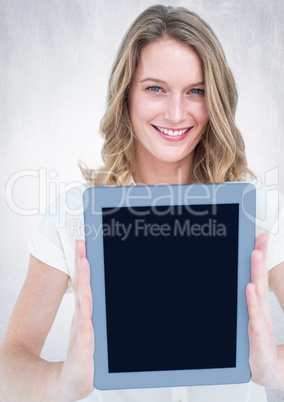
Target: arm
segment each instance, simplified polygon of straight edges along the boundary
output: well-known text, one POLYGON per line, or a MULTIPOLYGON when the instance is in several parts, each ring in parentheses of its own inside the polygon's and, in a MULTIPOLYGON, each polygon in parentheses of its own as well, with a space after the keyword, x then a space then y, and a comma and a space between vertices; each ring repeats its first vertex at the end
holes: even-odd
POLYGON ((54 319, 67 285, 68 279, 67 275, 31 257, 28 274, 20 295, 13 312, 0 352, 0 398, 5 402, 18 400, 25 401, 71 401, 81 398, 92 391, 93 365, 93 332, 91 320, 92 303, 89 282, 89 266, 85 257, 83 242, 78 242, 77 249, 77 278, 74 285, 76 301, 75 312, 72 324, 69 347, 66 362, 48 362, 38 357, 54 319))
POLYGON ((251 264, 251 273, 252 281, 247 287, 247 300, 249 315, 250 361, 252 373, 252 379, 256 382, 264 386, 277 389, 284 390, 284 345, 276 346, 275 342, 271 315, 270 312, 268 296, 268 282, 275 293, 283 309, 284 306, 283 288, 284 284, 284 263, 280 264, 268 273, 265 264, 265 254, 267 246, 268 236, 262 235, 257 238, 254 252, 252 253, 251 264))

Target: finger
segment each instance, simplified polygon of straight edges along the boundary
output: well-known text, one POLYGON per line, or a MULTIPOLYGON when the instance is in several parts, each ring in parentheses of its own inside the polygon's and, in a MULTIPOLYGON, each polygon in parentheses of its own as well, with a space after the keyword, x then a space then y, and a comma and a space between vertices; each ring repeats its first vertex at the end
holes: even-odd
POLYGON ((257 292, 257 286, 253 283, 248 283, 246 290, 246 294, 247 302, 249 317, 249 330, 250 334, 254 336, 254 346, 257 347, 263 348, 263 344, 266 345, 265 336, 270 342, 274 335, 273 330, 273 325, 268 302, 264 309, 257 292), (260 340, 261 344, 258 344, 258 340, 260 340))
POLYGON ((85 242, 82 240, 76 240, 76 253, 78 258, 86 258, 85 242))
MULTIPOLYGON (((75 310, 73 319, 72 324, 73 327, 78 328, 79 322, 78 322, 81 315, 83 311, 83 313, 87 310, 87 316, 90 316, 90 312, 91 308, 87 306, 92 304, 92 301, 90 300, 85 301, 83 310, 82 309, 82 302, 84 298, 90 299, 91 297, 90 290, 87 289, 89 282, 88 262, 86 261, 85 245, 84 241, 78 240, 76 242, 76 260, 75 275, 74 279, 73 286, 75 297, 75 310)), ((76 336, 76 330, 75 330, 71 335, 76 336)))
POLYGON ((90 269, 89 264, 86 258, 85 245, 83 241, 78 241, 76 244, 76 266, 74 282, 75 304, 75 310, 71 329, 69 345, 66 362, 63 364, 62 375, 62 382, 68 384, 67 388, 72 396, 69 400, 82 399, 82 397, 91 392, 93 388, 94 364, 93 358, 94 350, 94 335, 91 317, 92 311, 92 297, 90 285, 90 269), (74 394, 77 397, 74 399, 74 394))
POLYGON ((268 273, 266 268, 264 255, 262 251, 263 250, 254 250, 251 257, 251 282, 255 284, 258 297, 262 297, 267 294, 268 288, 268 273))
POLYGON ((70 345, 78 347, 79 349, 85 346, 89 343, 93 344, 93 328, 91 319, 92 313, 92 297, 90 285, 90 267, 85 255, 84 246, 84 242, 77 242, 76 247, 76 284, 74 288, 75 298, 75 308, 70 339, 70 345))
POLYGON ((86 258, 82 258, 81 261, 78 284, 78 297, 77 320, 77 326, 76 330, 77 334, 76 339, 76 349, 80 352, 80 361, 86 360, 88 363, 90 356, 93 356, 94 348, 94 338, 93 327, 91 318, 92 314, 92 297, 90 285, 90 267, 88 262, 86 258))
POLYGON ((77 278, 76 284, 77 288, 76 290, 77 298, 76 303, 81 317, 84 323, 85 318, 86 320, 91 319, 92 307, 92 297, 90 283, 90 267, 88 262, 86 258, 85 245, 83 241, 76 241, 77 278))
POLYGON ((246 293, 248 309, 249 317, 249 329, 251 350, 252 354, 256 356, 257 354, 264 349, 267 349, 270 344, 274 345, 274 335, 273 328, 272 319, 270 315, 267 317, 263 314, 263 310, 258 298, 255 285, 251 283, 246 287, 246 293))
POLYGON ((74 279, 72 284, 75 295, 76 296, 80 269, 81 267, 81 260, 84 256, 85 258, 84 242, 80 240, 76 240, 75 249, 75 270, 74 279))
POLYGON ((251 367, 253 380, 260 383, 269 382, 267 378, 270 374, 272 367, 275 367, 277 356, 272 323, 271 316, 268 320, 264 315, 257 296, 256 287, 254 284, 250 283, 247 287, 246 292, 249 317, 249 324, 248 329, 249 333, 250 353, 250 365, 251 367))
POLYGON ((257 295, 256 288, 255 284, 251 283, 249 283, 246 288, 246 294, 248 309, 250 322, 252 322, 258 318, 259 314, 259 310, 258 299, 257 295))
POLYGON ((77 240, 75 244, 75 271, 74 278, 72 282, 73 292, 74 290, 75 302, 75 310, 73 316, 69 341, 70 348, 71 346, 72 348, 75 343, 77 334, 78 322, 80 313, 79 312, 80 307, 79 294, 79 286, 80 270, 81 260, 80 256, 82 253, 82 247, 80 241, 77 240))
POLYGON ((90 266, 86 258, 82 258, 81 261, 80 274, 78 284, 79 303, 82 308, 82 312, 86 318, 91 318, 92 308, 92 296, 90 282, 90 266))
POLYGON ((255 249, 264 251, 263 252, 265 256, 266 255, 267 247, 269 239, 269 237, 266 233, 262 233, 256 237, 255 248, 255 249))
POLYGON ((266 268, 265 259, 266 247, 267 249, 268 235, 260 235, 256 240, 256 245, 251 257, 251 282, 255 285, 255 289, 257 296, 259 300, 258 301, 265 314, 269 314, 268 291, 268 273, 266 268))
POLYGON ((78 295, 78 288, 81 275, 82 262, 86 259, 85 242, 81 240, 77 240, 76 243, 76 264, 75 271, 74 282, 73 286, 76 298, 78 295))

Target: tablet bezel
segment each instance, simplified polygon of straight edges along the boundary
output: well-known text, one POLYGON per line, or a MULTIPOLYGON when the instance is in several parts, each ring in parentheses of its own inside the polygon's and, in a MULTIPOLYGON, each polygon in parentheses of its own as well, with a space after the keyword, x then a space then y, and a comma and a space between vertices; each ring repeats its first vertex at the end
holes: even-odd
POLYGON ((92 318, 95 336, 95 346, 94 362, 95 368, 94 387, 101 390, 161 387, 192 386, 243 383, 250 381, 251 375, 249 364, 248 315, 245 294, 246 285, 250 282, 250 256, 254 248, 255 234, 255 186, 250 183, 236 183, 178 185, 102 187, 91 187, 85 190, 83 197, 84 203, 84 222, 87 258, 91 268, 91 285, 93 300, 93 309, 92 318), (174 205, 205 205, 208 204, 239 204, 238 288, 237 293, 237 336, 236 367, 228 368, 188 370, 177 370, 122 373, 108 373, 108 359, 104 268, 103 235, 96 230, 102 223, 102 208, 133 207, 159 205, 163 206, 174 205))

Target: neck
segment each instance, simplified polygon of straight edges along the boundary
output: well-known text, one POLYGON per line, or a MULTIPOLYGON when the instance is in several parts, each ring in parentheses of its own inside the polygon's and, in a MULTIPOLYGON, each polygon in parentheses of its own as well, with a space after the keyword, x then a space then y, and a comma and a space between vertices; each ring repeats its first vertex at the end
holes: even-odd
POLYGON ((146 163, 138 160, 136 164, 136 168, 132 174, 134 180, 136 184, 145 185, 170 184, 187 184, 190 182, 190 178, 192 169, 192 162, 187 159, 182 161, 176 162, 171 162, 155 161, 155 163, 147 161, 146 163))

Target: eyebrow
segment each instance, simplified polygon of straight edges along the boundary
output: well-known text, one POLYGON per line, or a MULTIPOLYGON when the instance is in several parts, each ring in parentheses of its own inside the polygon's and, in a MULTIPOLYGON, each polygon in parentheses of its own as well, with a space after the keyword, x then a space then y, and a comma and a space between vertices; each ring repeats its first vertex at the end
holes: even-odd
MULTIPOLYGON (((139 83, 144 83, 142 82, 150 81, 158 83, 166 84, 168 82, 155 78, 154 78, 148 77, 150 78, 146 78, 139 81, 139 83)), ((196 82, 198 83, 193 83, 188 86, 196 86, 205 85, 205 82, 196 82)))

